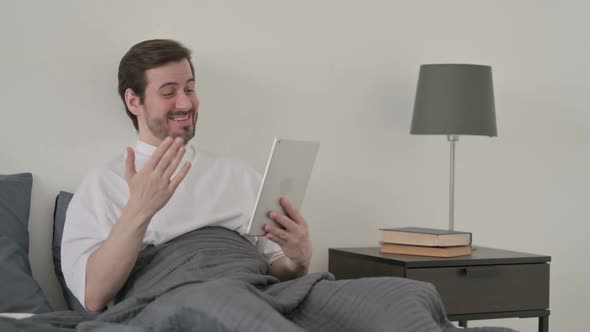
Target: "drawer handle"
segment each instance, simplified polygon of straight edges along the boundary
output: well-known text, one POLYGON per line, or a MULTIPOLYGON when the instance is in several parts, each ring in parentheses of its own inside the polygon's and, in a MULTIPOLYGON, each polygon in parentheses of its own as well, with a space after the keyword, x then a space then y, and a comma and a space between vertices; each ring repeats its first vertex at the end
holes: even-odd
POLYGON ((493 267, 473 267, 469 268, 463 268, 461 269, 463 274, 468 278, 487 278, 495 276, 499 274, 499 270, 493 267))

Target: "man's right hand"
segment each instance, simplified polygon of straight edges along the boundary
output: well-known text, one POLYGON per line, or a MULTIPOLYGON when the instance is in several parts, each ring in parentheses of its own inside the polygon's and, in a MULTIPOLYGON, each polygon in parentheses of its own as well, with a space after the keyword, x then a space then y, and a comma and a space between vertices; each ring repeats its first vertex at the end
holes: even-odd
POLYGON ((173 139, 170 137, 166 137, 142 169, 137 173, 135 163, 135 154, 133 149, 127 147, 126 172, 126 180, 128 184, 130 192, 130 197, 126 207, 141 216, 143 220, 149 221, 169 200, 190 169, 191 165, 188 161, 172 179, 172 176, 178 167, 186 150, 183 139, 179 137, 173 139))

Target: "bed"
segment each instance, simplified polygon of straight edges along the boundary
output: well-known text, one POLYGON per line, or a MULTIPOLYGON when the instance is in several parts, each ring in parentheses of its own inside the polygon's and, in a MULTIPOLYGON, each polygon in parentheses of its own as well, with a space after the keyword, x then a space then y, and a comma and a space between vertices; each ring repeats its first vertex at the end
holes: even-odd
MULTIPOLYGON (((150 246, 142 251, 128 281, 117 296, 114 306, 97 315, 89 315, 65 287, 59 261, 61 232, 71 194, 63 191, 57 196, 54 217, 53 255, 56 274, 64 290, 64 296, 71 310, 52 312, 23 260, 27 260, 23 233, 18 239, 21 243, 14 242, 16 229, 25 230, 30 198, 30 173, 0 177, 0 222, 6 226, 0 228, 1 243, 9 243, 19 250, 20 266, 10 266, 10 261, 0 261, 2 269, 18 270, 21 277, 28 274, 26 287, 32 290, 33 297, 22 297, 18 290, 0 298, 0 310, 19 314, 0 314, 0 331, 167 331, 451 331, 512 331, 504 328, 486 328, 464 329, 455 327, 447 320, 444 308, 436 290, 431 284, 400 278, 371 278, 335 281, 330 273, 314 273, 288 282, 280 282, 268 274, 268 267, 264 259, 247 240, 235 232, 219 227, 207 227, 188 233, 158 247, 150 246)), ((19 285, 14 284, 14 278, 5 280, 0 273, 0 289, 3 293, 19 285)))

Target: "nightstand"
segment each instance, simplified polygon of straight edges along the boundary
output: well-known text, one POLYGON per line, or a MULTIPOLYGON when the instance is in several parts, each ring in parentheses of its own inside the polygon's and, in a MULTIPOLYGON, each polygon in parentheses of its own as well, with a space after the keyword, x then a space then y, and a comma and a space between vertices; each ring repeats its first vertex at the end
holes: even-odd
POLYGON ((548 331, 549 307, 549 281, 551 256, 547 256, 483 247, 474 247, 473 255, 448 258, 442 258, 389 254, 380 254, 378 246, 366 248, 349 248, 329 249, 329 271, 338 279, 350 279, 368 277, 395 276, 428 282, 434 285, 442 298, 449 320, 458 321, 460 326, 467 326, 467 321, 471 320, 520 317, 519 318, 539 317, 539 331, 548 331))

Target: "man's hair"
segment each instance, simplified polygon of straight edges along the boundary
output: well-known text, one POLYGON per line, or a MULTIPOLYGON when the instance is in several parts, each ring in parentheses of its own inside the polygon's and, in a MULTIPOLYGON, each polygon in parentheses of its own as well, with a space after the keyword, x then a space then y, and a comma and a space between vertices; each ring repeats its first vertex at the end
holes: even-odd
POLYGON ((140 103, 144 102, 147 83, 146 72, 149 69, 155 68, 171 62, 177 62, 186 58, 190 65, 191 71, 194 77, 194 68, 191 59, 191 51, 178 42, 173 40, 161 39, 154 39, 141 42, 131 47, 121 60, 118 72, 118 92, 124 103, 127 115, 130 117, 136 130, 139 130, 137 117, 129 110, 125 101, 125 91, 129 88, 139 97, 140 103))

